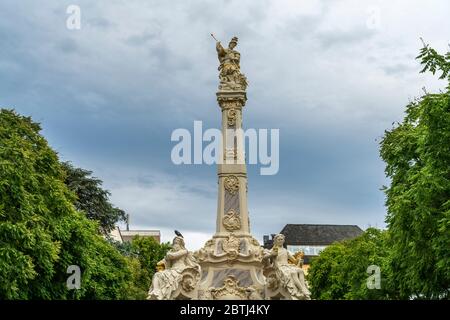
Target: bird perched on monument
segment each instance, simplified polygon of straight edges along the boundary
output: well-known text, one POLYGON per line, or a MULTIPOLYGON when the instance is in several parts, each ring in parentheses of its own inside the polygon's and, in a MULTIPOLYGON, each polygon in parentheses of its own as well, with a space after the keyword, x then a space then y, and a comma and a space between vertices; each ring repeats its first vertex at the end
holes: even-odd
POLYGON ((174 233, 178 236, 183 238, 183 236, 178 230, 174 230, 174 233))

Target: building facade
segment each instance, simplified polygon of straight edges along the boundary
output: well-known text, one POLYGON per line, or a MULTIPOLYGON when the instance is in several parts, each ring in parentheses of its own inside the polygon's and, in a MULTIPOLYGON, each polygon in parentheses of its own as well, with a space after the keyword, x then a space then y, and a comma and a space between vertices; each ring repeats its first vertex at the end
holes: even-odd
POLYGON ((159 230, 130 230, 127 228, 126 230, 122 230, 118 227, 117 226, 114 230, 113 229, 109 235, 109 236, 116 241, 121 242, 131 242, 131 241, 135 236, 144 237, 151 237, 157 241, 159 244, 161 241, 161 235, 159 230))

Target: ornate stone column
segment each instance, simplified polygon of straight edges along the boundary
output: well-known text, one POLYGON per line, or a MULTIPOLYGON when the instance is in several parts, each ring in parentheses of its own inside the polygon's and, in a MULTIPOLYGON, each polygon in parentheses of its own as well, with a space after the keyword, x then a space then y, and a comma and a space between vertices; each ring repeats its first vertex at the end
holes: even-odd
POLYGON ((291 254, 283 247, 284 235, 276 235, 273 250, 264 250, 251 234, 247 204, 247 174, 245 162, 243 133, 242 129, 243 109, 247 100, 246 93, 247 79, 240 71, 240 54, 235 49, 238 39, 234 36, 226 50, 218 41, 216 45, 219 61, 220 81, 217 99, 222 115, 222 151, 220 157, 221 161, 218 165, 218 201, 216 231, 212 238, 205 243, 204 247, 192 254, 185 248, 183 236, 177 231, 173 243, 173 247, 158 264, 160 270, 154 275, 147 299, 239 299, 243 300, 272 299, 311 299, 301 267, 301 260, 291 254))
POLYGON ((245 91, 237 92, 229 92, 219 91, 217 94, 218 103, 222 111, 222 130, 223 140, 222 157, 223 163, 218 164, 218 203, 216 237, 222 237, 231 232, 238 236, 250 236, 249 220, 247 204, 247 175, 243 145, 239 141, 243 142, 242 114, 243 108, 247 99, 245 91))
POLYGON ((223 139, 221 159, 223 163, 218 164, 218 199, 216 233, 195 255, 202 269, 202 274, 198 287, 199 299, 261 299, 264 295, 264 288, 265 280, 262 270, 262 262, 263 250, 259 243, 250 233, 249 218, 247 204, 247 175, 243 145, 243 134, 242 129, 243 109, 247 100, 246 93, 247 82, 245 77, 240 71, 240 53, 233 49, 238 44, 235 36, 225 50, 218 41, 216 47, 220 64, 219 69, 220 73, 219 77, 220 81, 217 100, 222 113, 222 127, 223 139))

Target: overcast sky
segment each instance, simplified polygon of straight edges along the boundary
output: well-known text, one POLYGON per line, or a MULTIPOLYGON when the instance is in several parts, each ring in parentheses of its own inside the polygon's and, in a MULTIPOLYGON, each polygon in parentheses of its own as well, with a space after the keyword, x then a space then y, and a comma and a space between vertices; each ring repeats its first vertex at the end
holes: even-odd
POLYGON ((114 1, 31 1, 1 0, 0 5, 0 107, 13 108, 41 123, 44 135, 63 160, 70 160, 77 166, 92 170, 111 192, 113 203, 130 213, 132 229, 161 229, 163 241, 171 240, 174 228, 184 233, 189 248, 199 248, 215 231, 217 196, 216 167, 206 165, 173 165, 169 154, 175 143, 170 141, 171 132, 179 127, 192 130, 194 120, 202 120, 204 129, 220 127, 220 113, 215 96, 217 88, 217 58, 211 32, 226 45, 233 35, 239 38, 237 50, 241 52, 241 68, 249 80, 248 101, 244 111, 244 128, 280 128, 280 171, 274 176, 260 176, 258 164, 249 166, 249 208, 252 231, 260 241, 263 234, 278 233, 286 223, 355 224, 364 229, 370 226, 385 227, 384 195, 379 189, 387 182, 377 146, 383 133, 395 121, 401 121, 405 105, 424 91, 435 91, 446 86, 431 76, 419 74, 420 65, 415 59, 421 46, 420 37, 442 53, 448 49, 450 24, 450 1, 260 1, 150 1, 146 0, 114 1), (66 8, 72 3, 81 7, 81 30, 68 30, 66 8))

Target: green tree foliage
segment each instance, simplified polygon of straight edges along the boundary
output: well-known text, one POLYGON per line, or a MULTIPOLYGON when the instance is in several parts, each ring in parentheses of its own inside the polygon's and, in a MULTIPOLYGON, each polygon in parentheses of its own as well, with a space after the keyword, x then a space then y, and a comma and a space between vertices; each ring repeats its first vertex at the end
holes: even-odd
POLYGON ((131 277, 126 260, 117 250, 103 239, 98 232, 98 224, 88 219, 74 208, 75 195, 68 189, 64 182, 65 173, 56 154, 48 145, 46 140, 39 134, 40 126, 29 118, 17 115, 14 111, 2 109, 0 113, 0 299, 116 299, 124 296, 124 289, 129 282, 131 277), (78 265, 82 273, 80 290, 68 290, 66 284, 68 276, 67 267, 71 265, 78 265))
POLYGON ((165 257, 166 253, 171 247, 169 243, 164 243, 160 244, 152 238, 148 237, 135 237, 132 242, 132 252, 133 252, 141 267, 140 271, 133 274, 135 281, 136 287, 140 288, 141 292, 145 290, 145 295, 146 297, 153 276, 156 270, 156 264, 165 257))
POLYGON ((425 44, 418 57, 423 65, 422 72, 441 73, 439 78, 448 80, 446 91, 438 94, 427 94, 412 102, 406 108, 406 115, 403 121, 386 132, 380 144, 380 155, 386 163, 385 173, 391 180, 390 187, 383 187, 386 194, 387 218, 388 230, 384 232, 369 230, 361 237, 353 240, 335 244, 327 248, 312 262, 308 277, 312 288, 312 296, 319 299, 382 299, 386 298, 405 299, 417 298, 424 299, 449 299, 450 291, 450 53, 441 55, 425 44), (365 268, 371 264, 380 266, 382 279, 381 290, 367 290, 365 268))
POLYGON ((450 52, 448 52, 444 55, 440 55, 436 50, 432 48, 427 44, 425 44, 422 39, 424 47, 420 50, 420 54, 416 58, 421 60, 421 64, 423 65, 422 73, 429 71, 434 75, 439 69, 441 72, 439 79, 448 79, 450 75, 450 52))
POLYGON ((373 228, 369 228, 360 236, 354 239, 338 242, 329 246, 322 251, 319 256, 313 259, 308 272, 307 279, 310 286, 312 297, 314 299, 383 299, 388 298, 386 283, 389 276, 385 267, 387 259, 389 254, 385 244, 387 232, 373 228), (369 289, 367 285, 368 278, 371 274, 367 273, 367 268, 372 265, 380 267, 381 273, 381 289, 369 289))
POLYGON ((70 162, 63 162, 62 165, 65 171, 66 171, 65 182, 69 189, 75 193, 77 197, 74 203, 77 210, 84 212, 88 218, 93 220, 98 221, 103 234, 107 234, 115 228, 115 224, 119 221, 125 221, 125 212, 122 210, 113 206, 109 200, 110 193, 102 188, 102 181, 96 177, 92 177, 92 172, 84 169, 75 167, 70 162))
MULTIPOLYGON (((390 186, 385 188, 387 211, 387 222, 391 234, 392 260, 390 264, 394 275, 392 284, 398 291, 401 298, 415 297, 432 299, 449 297, 450 281, 450 86, 446 86, 448 91, 437 94, 426 94, 407 106, 404 121, 385 133, 381 144, 380 155, 386 163, 385 173, 391 180, 390 186)), ((426 44, 418 57, 424 66, 423 71, 442 72, 440 78, 449 80, 450 54, 440 55, 426 44)))
POLYGON ((164 258, 167 252, 171 247, 169 243, 164 243, 160 244, 152 238, 135 236, 131 242, 120 243, 110 239, 110 240, 121 254, 125 256, 130 267, 132 278, 131 282, 127 291, 127 299, 134 299, 138 300, 146 298, 157 263, 164 258))
POLYGON ((138 258, 133 256, 128 256, 126 258, 129 269, 131 273, 131 281, 127 284, 125 299, 130 300, 145 300, 147 296, 148 291, 151 284, 151 279, 148 278, 148 274, 141 264, 138 258))
POLYGON ((170 243, 164 243, 160 244, 154 239, 150 237, 137 237, 139 236, 133 238, 132 245, 132 249, 134 253, 135 253, 144 269, 148 271, 149 278, 151 279, 156 269, 156 264, 165 257, 166 254, 171 247, 170 243))

